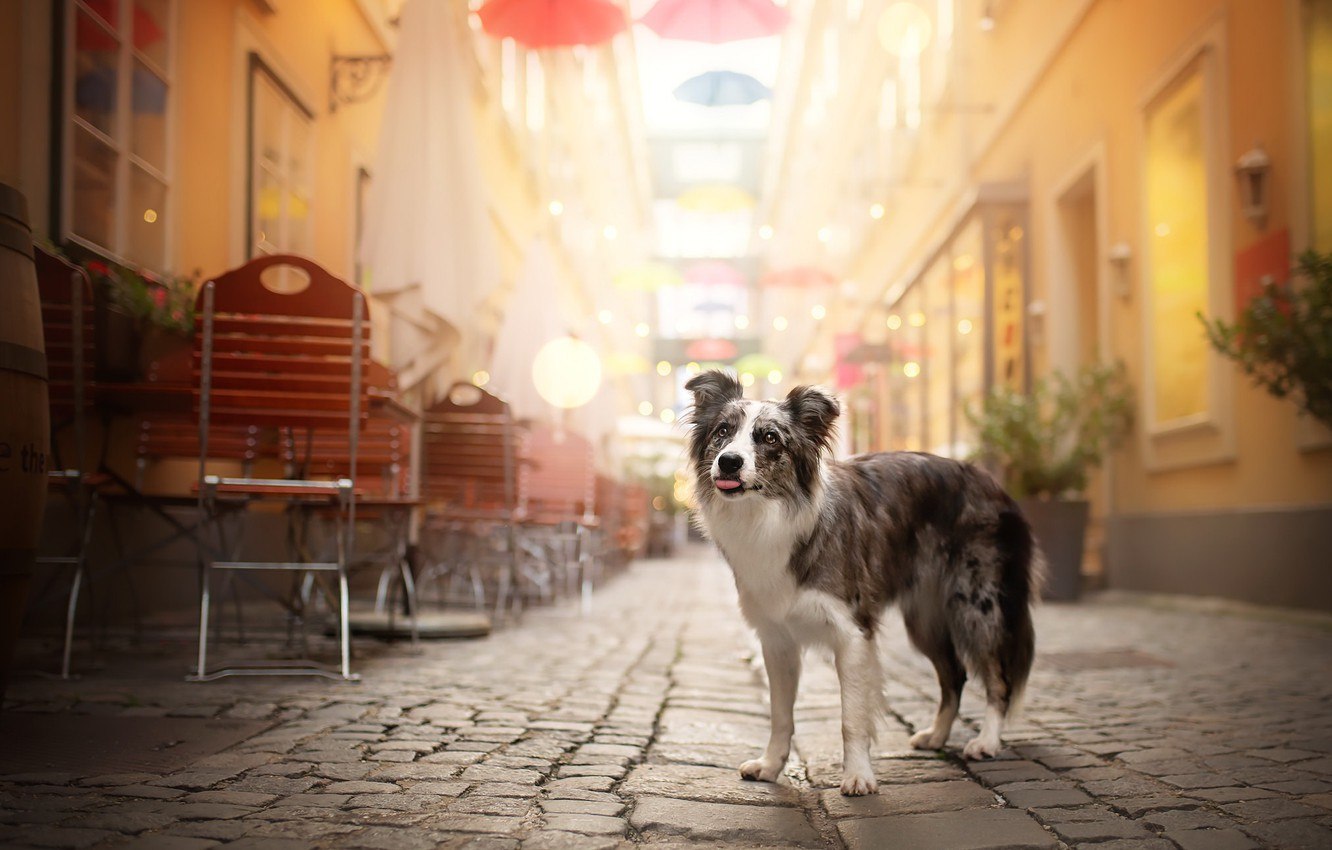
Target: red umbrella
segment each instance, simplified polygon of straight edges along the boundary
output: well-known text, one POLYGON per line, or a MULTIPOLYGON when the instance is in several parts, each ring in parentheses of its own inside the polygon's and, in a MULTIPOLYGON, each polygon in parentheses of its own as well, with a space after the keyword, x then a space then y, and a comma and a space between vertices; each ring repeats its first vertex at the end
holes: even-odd
POLYGON ((489 0, 478 12, 484 30, 495 38, 509 37, 528 48, 567 47, 577 45, 592 45, 605 42, 627 27, 624 9, 610 0, 489 0))
POLYGON ((663 38, 719 43, 774 35, 782 31, 789 22, 790 16, 787 10, 774 4, 771 0, 659 0, 641 20, 663 38))
POLYGON ((822 286, 830 286, 836 283, 836 279, 832 274, 817 268, 809 266, 798 266, 787 269, 770 272, 762 277, 759 282, 761 286, 770 287, 811 288, 822 286))

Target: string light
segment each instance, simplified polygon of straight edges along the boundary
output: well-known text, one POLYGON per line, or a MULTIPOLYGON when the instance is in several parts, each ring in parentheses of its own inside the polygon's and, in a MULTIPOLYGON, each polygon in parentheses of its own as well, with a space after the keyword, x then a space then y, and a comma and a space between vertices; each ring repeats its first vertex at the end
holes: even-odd
POLYGON ((656 370, 659 375, 664 377, 670 375, 672 371, 672 365, 667 361, 663 360, 658 362, 656 366, 656 370))
POLYGON ((788 320, 783 316, 776 316, 773 321, 773 326, 776 331, 781 332, 786 330, 788 326, 788 320))
POLYGON ((896 330, 900 328, 902 324, 901 316, 897 314, 891 314, 887 317, 886 324, 890 330, 896 330))

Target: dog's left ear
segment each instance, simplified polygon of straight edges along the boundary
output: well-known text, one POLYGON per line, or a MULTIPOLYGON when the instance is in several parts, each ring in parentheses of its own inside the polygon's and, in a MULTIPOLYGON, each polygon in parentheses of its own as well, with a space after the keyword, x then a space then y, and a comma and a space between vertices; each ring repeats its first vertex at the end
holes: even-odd
POLYGON ((826 445, 830 444, 834 427, 840 414, 840 405, 836 398, 821 388, 812 386, 798 386, 789 392, 783 404, 801 428, 826 445))

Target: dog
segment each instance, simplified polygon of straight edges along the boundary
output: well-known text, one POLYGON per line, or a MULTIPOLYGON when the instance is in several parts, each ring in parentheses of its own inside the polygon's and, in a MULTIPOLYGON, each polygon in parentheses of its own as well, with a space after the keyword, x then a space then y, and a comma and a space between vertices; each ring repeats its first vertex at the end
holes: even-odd
POLYGON ((963 747, 967 759, 986 759, 1000 752, 1002 727, 1023 691, 1035 652, 1031 604, 1041 580, 1043 559, 1018 505, 987 472, 970 464, 921 453, 885 452, 834 460, 831 454, 840 403, 819 387, 797 386, 782 401, 745 400, 740 382, 723 371, 707 371, 686 382, 694 403, 684 421, 689 426, 688 451, 694 474, 694 513, 705 534, 716 544, 733 571, 742 613, 759 637, 770 686, 772 733, 762 756, 739 765, 743 779, 777 782, 788 760, 794 727, 793 710, 804 646, 817 645, 832 649, 840 687, 843 741, 843 795, 860 796, 878 791, 869 755, 878 717, 885 715, 879 629, 890 603, 898 603, 911 643, 934 663, 942 695, 932 724, 909 739, 915 749, 940 749, 949 737, 969 670, 984 683, 988 701, 980 733, 963 747))

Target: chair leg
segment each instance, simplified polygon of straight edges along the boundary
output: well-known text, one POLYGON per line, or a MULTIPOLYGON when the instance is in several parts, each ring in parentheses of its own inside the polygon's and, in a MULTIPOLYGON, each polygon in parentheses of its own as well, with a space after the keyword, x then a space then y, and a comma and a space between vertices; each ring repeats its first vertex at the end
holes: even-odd
POLYGON ((338 573, 339 591, 339 624, 341 651, 342 679, 352 679, 350 664, 350 635, 349 612, 349 589, 346 569, 339 569, 338 573))
POLYGON ((418 605, 415 584, 410 565, 405 555, 398 562, 404 588, 404 598, 410 623, 412 646, 419 646, 418 605))
POLYGON ((69 679, 70 675, 73 635, 80 591, 84 576, 84 562, 81 554, 76 564, 68 601, 61 671, 61 679, 69 679))
POLYGON ((203 678, 207 672, 207 658, 209 623, 211 570, 211 565, 205 561, 200 564, 201 584, 200 625, 197 670, 196 674, 197 678, 203 678))

